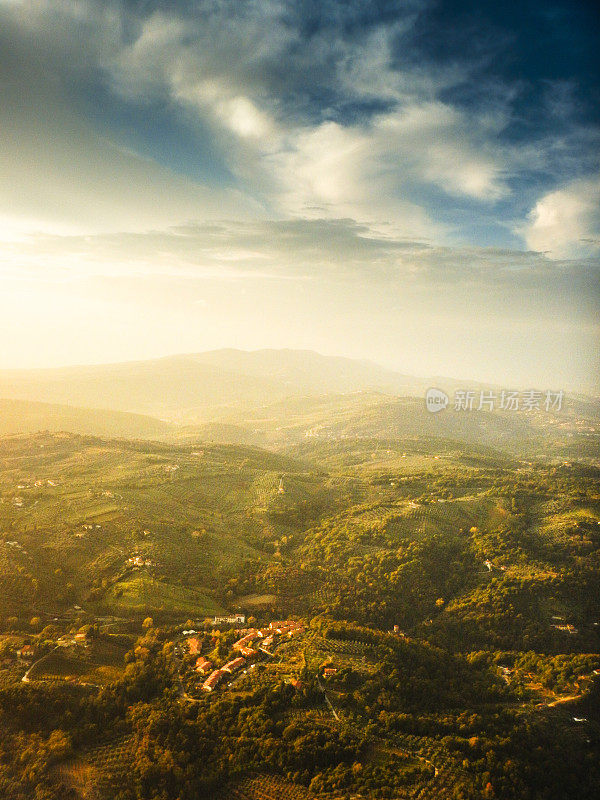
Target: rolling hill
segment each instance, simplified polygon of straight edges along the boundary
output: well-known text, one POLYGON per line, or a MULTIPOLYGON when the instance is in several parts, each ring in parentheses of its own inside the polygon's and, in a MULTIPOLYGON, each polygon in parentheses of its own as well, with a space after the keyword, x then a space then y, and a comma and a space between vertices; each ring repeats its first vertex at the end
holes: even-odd
MULTIPOLYGON (((451 406, 440 414, 428 413, 422 400, 427 386, 438 383, 450 394, 460 385, 452 380, 410 378, 366 361, 324 356, 308 351, 278 350, 243 351, 230 349, 162 358, 149 361, 40 370, 0 371, 0 434, 28 433, 38 430, 62 430, 93 435, 195 442, 204 441, 249 445, 280 450, 303 445, 307 458, 313 445, 327 440, 375 438, 385 440, 425 436, 454 440, 525 455, 553 453, 566 458, 576 456, 598 457, 600 411, 596 399, 568 395, 561 413, 455 412, 451 406)), ((468 385, 477 392, 477 383, 468 385)))
POLYGON ((350 440, 375 440, 400 444, 404 439, 429 438, 465 443, 472 448, 491 448, 525 456, 540 454, 564 458, 576 456, 598 457, 598 403, 568 398, 560 415, 541 411, 530 413, 500 412, 457 412, 450 408, 438 414, 429 414, 421 397, 392 397, 380 392, 368 391, 307 397, 292 397, 256 408, 223 413, 217 421, 199 426, 187 426, 178 430, 177 436, 184 439, 196 437, 222 442, 250 444, 308 458, 335 443, 347 447, 350 440))
POLYGON ((259 406, 294 396, 373 390, 402 395, 422 393, 426 385, 422 380, 409 378, 365 361, 323 356, 310 351, 266 350, 251 352, 236 350, 219 350, 205 353, 174 356, 147 361, 35 370, 0 370, 0 398, 28 400, 140 413, 179 422, 206 422, 233 408, 259 406))
POLYGON ((158 419, 138 414, 90 408, 81 408, 64 405, 18 400, 10 400, 2 399, 0 403, 0 436, 33 433, 44 430, 51 431, 60 431, 109 437, 124 438, 158 439, 174 431, 174 426, 158 419))
MULTIPOLYGON (((600 666, 599 468, 586 464, 515 459, 482 446, 421 434, 392 440, 405 431, 402 414, 376 395, 298 403, 297 414, 321 421, 323 436, 304 437, 286 452, 195 441, 118 440, 61 433, 0 438, 0 714, 5 755, 2 765, 22 765, 24 752, 65 753, 43 768, 59 789, 43 797, 135 798, 135 776, 145 742, 160 754, 171 782, 173 742, 181 749, 179 786, 189 786, 189 765, 206 742, 212 772, 207 792, 196 797, 217 798, 214 787, 235 778, 234 792, 220 796, 237 797, 522 797, 549 769, 541 760, 539 742, 549 751, 548 763, 573 763, 564 792, 554 792, 554 777, 544 798, 596 797, 597 733, 592 693, 600 666), (244 612, 253 645, 210 693, 195 668, 198 651, 216 668, 212 675, 231 669, 240 635, 237 626, 214 625, 208 616, 244 612), (265 757, 278 759, 299 741, 302 747, 316 739, 309 763, 319 764, 305 779, 295 766, 274 759, 266 776, 265 757), (525 777, 517 782, 518 793, 492 795, 486 788, 491 767, 498 787, 508 760, 525 777), (340 775, 338 760, 349 752, 343 795, 324 791, 340 775), (273 788, 266 780, 283 763, 287 784, 273 788), (258 632, 277 620, 293 619, 294 633, 279 621, 257 647, 258 632), (98 792, 68 795, 62 777, 98 792), (329 771, 316 758, 339 740, 329 771), (239 794, 247 772, 260 790, 239 794), (25 642, 36 651, 35 662, 22 660, 25 642), (268 725, 259 750, 247 746, 268 725)), ((267 431, 278 433, 273 407, 265 410, 267 431)), ((149 785, 153 797, 157 772, 154 761, 149 785)))
POLYGON ((193 421, 204 419, 209 409, 219 408, 237 401, 250 404, 265 402, 271 397, 283 395, 284 389, 275 382, 231 372, 215 366, 199 363, 192 357, 177 356, 149 361, 38 370, 6 371, 0 373, 0 397, 29 400, 140 413, 176 421, 186 419, 193 421))
POLYGON ((64 433, 0 438, 0 562, 0 615, 19 608, 54 607, 78 598, 81 602, 112 613, 148 608, 170 612, 186 610, 193 604, 199 613, 216 613, 223 605, 219 598, 225 580, 243 570, 244 563, 272 559, 280 539, 301 523, 310 523, 356 499, 352 481, 333 478, 286 456, 246 447, 207 445, 198 448, 150 442, 106 439, 64 433), (137 556, 145 563, 140 566, 132 561, 137 556), (285 492, 278 490, 285 475, 285 492))

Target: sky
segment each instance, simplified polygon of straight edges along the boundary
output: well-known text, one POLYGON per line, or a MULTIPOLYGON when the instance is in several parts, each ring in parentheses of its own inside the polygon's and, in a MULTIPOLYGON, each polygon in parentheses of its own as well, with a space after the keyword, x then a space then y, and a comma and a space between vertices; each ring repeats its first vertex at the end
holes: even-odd
POLYGON ((0 0, 0 369, 120 361, 219 348, 293 347, 373 360, 409 374, 450 376, 515 386, 600 392, 600 104, 599 15, 591 2, 521 0, 518 7, 496 2, 411 0, 0 0))

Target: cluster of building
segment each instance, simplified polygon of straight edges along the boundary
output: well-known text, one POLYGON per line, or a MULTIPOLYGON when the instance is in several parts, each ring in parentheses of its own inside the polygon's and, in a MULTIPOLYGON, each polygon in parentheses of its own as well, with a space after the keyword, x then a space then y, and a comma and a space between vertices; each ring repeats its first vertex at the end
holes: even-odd
MULTIPOLYGON (((272 621, 269 625, 269 631, 282 635, 287 633, 290 637, 304 631, 304 627, 302 623, 294 620, 289 620, 285 621, 272 621)), ((260 631, 258 635, 264 635, 264 631, 260 631)))
POLYGON ((17 485, 17 489, 21 490, 25 489, 27 490, 31 489, 35 487, 39 488, 47 485, 53 487, 58 485, 56 481, 49 479, 43 479, 39 480, 36 480, 33 484, 29 483, 21 483, 17 485))
MULTIPOLYGON (((250 629, 242 631, 244 635, 234 643, 233 648, 237 655, 220 668, 212 670, 202 685, 202 691, 209 692, 214 690, 226 675, 232 675, 241 669, 252 659, 259 655, 259 650, 270 655, 269 648, 273 646, 277 636, 290 638, 302 632, 304 628, 301 623, 293 621, 276 621, 271 623, 267 629, 250 629)), ((210 671, 212 665, 207 659, 200 657, 196 662, 195 667, 196 671, 203 675, 210 671)))
POLYGON ((557 615, 553 615, 552 618, 555 621, 550 625, 555 629, 573 635, 578 633, 578 629, 571 624, 566 623, 565 618, 561 616, 557 615))
MULTIPOLYGON (((219 669, 213 670, 202 685, 202 691, 209 692, 213 691, 224 677, 227 675, 232 675, 244 667, 247 662, 245 657, 240 656, 231 660, 219 669)), ((203 669, 207 668, 202 665, 203 669)), ((209 666, 210 662, 206 665, 209 666)))
POLYGON ((153 566, 152 560, 144 558, 142 555, 136 554, 127 559, 127 563, 132 566, 139 567, 148 567, 153 566))
POLYGON ((557 630, 565 632, 573 635, 578 633, 578 629, 571 624, 554 624, 551 626, 557 630))
POLYGON ((35 648, 30 644, 26 644, 16 651, 17 657, 24 660, 30 660, 34 658, 35 654, 35 648))
POLYGON ((222 616, 215 616, 213 620, 213 625, 229 624, 234 625, 245 624, 246 620, 246 616, 243 614, 234 614, 236 615, 222 616))
POLYGON ((90 643, 90 639, 88 633, 84 631, 80 631, 74 634, 66 634, 60 637, 56 642, 56 647, 64 648, 79 647, 87 648, 90 643))
POLYGON ((252 654, 256 652, 255 646, 266 652, 273 644, 276 636, 286 636, 290 638, 304 631, 303 625, 299 622, 287 620, 289 621, 275 621, 270 623, 269 628, 265 629, 250 629, 244 632, 245 635, 241 638, 233 645, 233 649, 238 651, 244 655, 246 651, 250 650, 252 654))

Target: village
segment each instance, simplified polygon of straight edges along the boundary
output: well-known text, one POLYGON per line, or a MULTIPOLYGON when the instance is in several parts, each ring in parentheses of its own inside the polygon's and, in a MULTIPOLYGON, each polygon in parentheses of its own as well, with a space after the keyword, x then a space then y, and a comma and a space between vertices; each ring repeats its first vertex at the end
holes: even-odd
MULTIPOLYGON (((241 672, 245 673, 249 669, 254 669, 260 660, 273 658, 275 648, 281 643, 303 633, 305 629, 303 623, 293 620, 271 621, 267 627, 259 628, 234 628, 237 638, 233 643, 226 659, 218 658, 225 663, 218 665, 214 657, 210 659, 202 654, 202 650, 212 647, 214 651, 218 641, 215 636, 204 639, 199 638, 195 630, 183 631, 183 639, 174 652, 181 657, 183 671, 192 672, 204 678, 200 688, 202 692, 208 693, 212 692, 227 679, 231 679, 241 672)), ((245 624, 246 619, 243 614, 226 617, 215 617, 213 622, 214 626, 223 625, 236 625, 245 624)))

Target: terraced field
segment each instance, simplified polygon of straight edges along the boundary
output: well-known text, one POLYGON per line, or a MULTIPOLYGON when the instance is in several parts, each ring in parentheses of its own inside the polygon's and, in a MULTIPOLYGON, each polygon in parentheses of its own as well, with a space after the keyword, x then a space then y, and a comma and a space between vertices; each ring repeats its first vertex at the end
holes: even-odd
MULTIPOLYGON (((242 780, 227 787, 219 796, 219 800, 310 800, 315 796, 304 788, 273 776, 263 775, 256 775, 242 780)), ((329 800, 338 800, 335 796, 331 795, 329 800)))
POLYGON ((129 645, 116 642, 109 637, 103 637, 85 646, 75 646, 68 648, 58 648, 53 650, 47 655, 36 662, 28 672, 28 678, 32 681, 70 681, 98 685, 105 685, 116 681, 122 677, 125 668, 124 657, 129 645))
POLYGON ((135 613, 133 614, 151 613, 155 611, 162 611, 201 616, 207 616, 224 613, 224 609, 207 595, 197 590, 160 581, 145 573, 139 573, 117 581, 103 597, 100 605, 103 612, 119 614, 135 613))
POLYGON ((0 599, 16 611, 28 604, 28 614, 44 608, 51 613, 74 601, 106 613, 142 613, 148 609, 199 616, 223 612, 222 583, 246 562, 268 562, 274 555, 277 541, 302 519, 323 513, 343 500, 343 490, 288 458, 251 449, 220 446, 184 447, 96 440, 87 436, 41 435, 0 441, 0 526, 11 533, 0 540, 0 599), (131 574, 129 561, 137 555, 153 564, 148 573, 131 574), (281 477, 285 476, 285 490, 279 492, 281 477))

